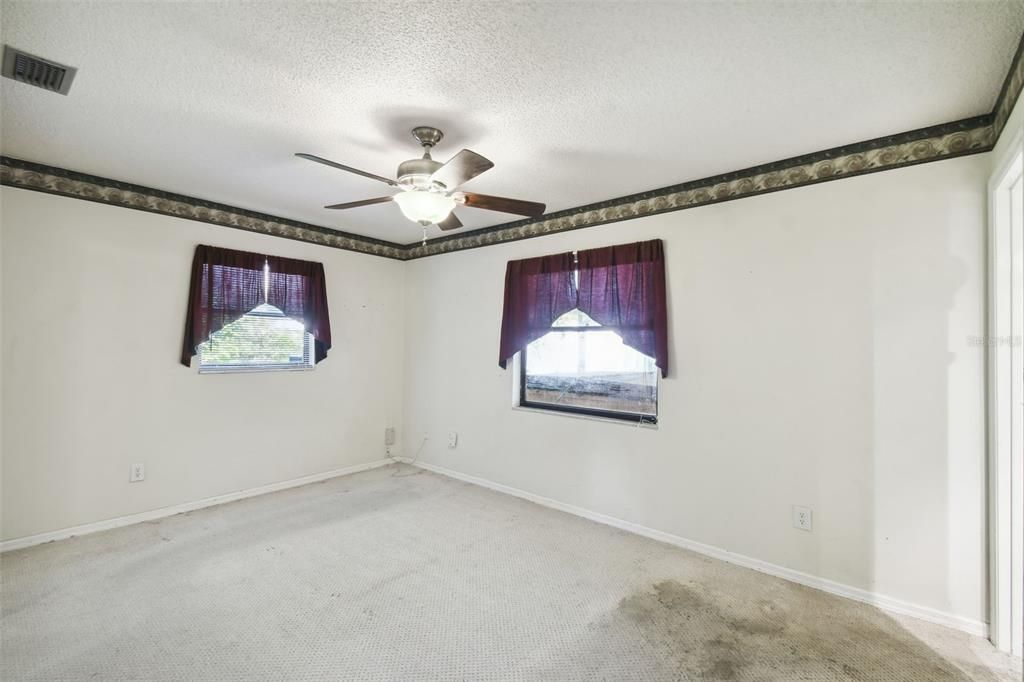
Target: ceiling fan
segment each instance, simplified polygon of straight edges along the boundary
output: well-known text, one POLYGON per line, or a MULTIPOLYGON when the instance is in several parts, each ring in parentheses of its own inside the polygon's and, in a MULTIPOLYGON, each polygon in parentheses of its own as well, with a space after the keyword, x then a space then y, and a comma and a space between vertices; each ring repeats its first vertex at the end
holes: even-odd
POLYGON ((463 226, 453 211, 456 204, 526 216, 536 217, 545 213, 545 204, 456 190, 459 186, 491 168, 495 165, 485 157, 465 148, 444 164, 432 159, 430 151, 443 137, 442 131, 434 127, 420 126, 410 132, 425 150, 421 158, 407 160, 398 165, 397 181, 309 154, 297 152, 296 156, 385 183, 402 191, 394 195, 324 206, 328 209, 347 209, 395 201, 407 218, 424 226, 424 239, 426 225, 435 224, 442 230, 453 230, 463 226))

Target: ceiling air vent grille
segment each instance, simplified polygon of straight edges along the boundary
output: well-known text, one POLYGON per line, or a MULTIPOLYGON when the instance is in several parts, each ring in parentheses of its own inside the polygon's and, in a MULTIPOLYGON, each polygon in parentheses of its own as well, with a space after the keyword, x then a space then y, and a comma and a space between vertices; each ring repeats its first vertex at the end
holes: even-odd
POLYGON ((2 75, 15 80, 61 94, 67 95, 76 72, 75 68, 66 66, 25 53, 8 46, 4 46, 2 75))

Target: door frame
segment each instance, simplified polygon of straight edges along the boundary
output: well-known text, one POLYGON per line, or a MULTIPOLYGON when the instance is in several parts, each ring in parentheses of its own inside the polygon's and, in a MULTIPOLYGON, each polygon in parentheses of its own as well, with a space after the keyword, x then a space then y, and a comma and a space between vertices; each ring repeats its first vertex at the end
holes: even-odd
POLYGON ((1023 494, 1019 469, 1015 470, 1013 453, 1024 447, 1021 436, 1024 371, 1022 364, 1022 325, 1024 314, 1024 286, 1021 279, 1024 257, 1024 234, 1019 220, 1015 222, 1012 217, 1011 189, 1024 175, 1024 130, 1018 129, 1004 153, 996 161, 988 184, 989 210, 989 263, 988 334, 984 345, 987 352, 989 378, 988 409, 989 533, 989 638, 998 649, 1019 654, 1024 644, 1014 636, 1013 602, 1022 599, 1021 585, 1015 584, 1013 573, 1014 537, 1024 537, 1024 528, 1015 528, 1014 502, 1023 494))

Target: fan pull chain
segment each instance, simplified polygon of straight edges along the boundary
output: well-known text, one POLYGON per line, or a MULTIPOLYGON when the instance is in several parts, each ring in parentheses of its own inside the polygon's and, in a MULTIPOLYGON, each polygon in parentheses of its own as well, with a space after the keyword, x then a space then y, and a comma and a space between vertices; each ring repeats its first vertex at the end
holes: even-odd
POLYGON ((427 232, 425 224, 422 228, 422 246, 425 246, 427 241, 427 232))

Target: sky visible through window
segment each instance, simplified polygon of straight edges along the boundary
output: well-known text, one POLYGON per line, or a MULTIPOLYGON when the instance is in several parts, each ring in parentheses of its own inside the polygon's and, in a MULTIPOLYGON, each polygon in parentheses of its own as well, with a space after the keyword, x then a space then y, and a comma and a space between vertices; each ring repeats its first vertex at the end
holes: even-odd
MULTIPOLYGON (((581 333, 553 331, 529 345, 529 369, 531 374, 573 374, 623 372, 644 373, 654 371, 654 360, 623 344, 619 335, 610 330, 581 333)), ((573 310, 556 319, 552 327, 600 327, 597 323, 580 310, 573 310)))

